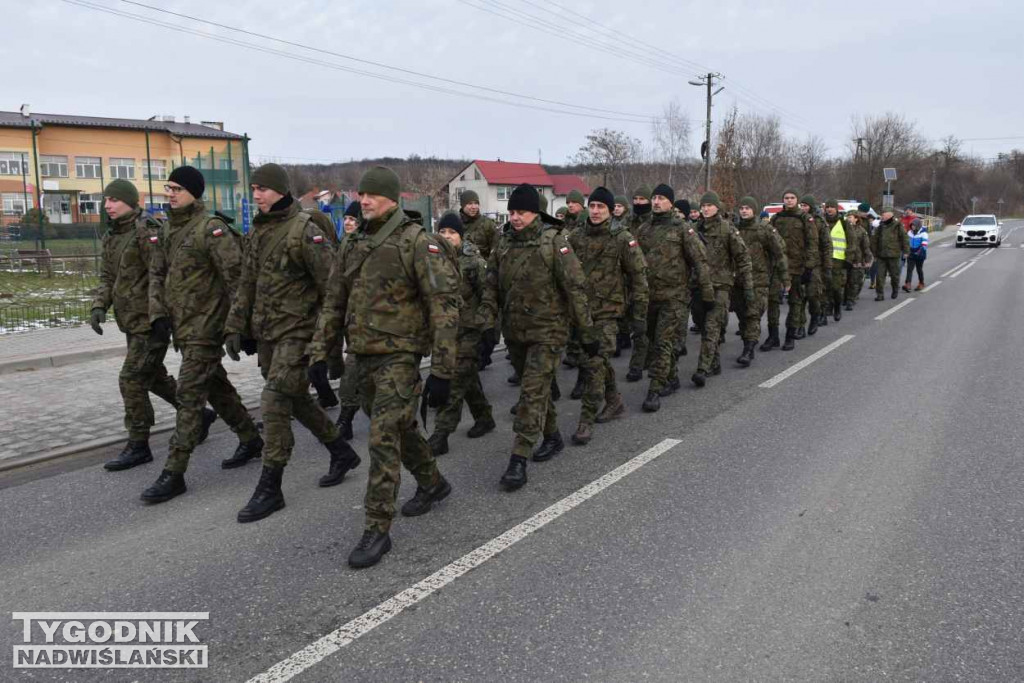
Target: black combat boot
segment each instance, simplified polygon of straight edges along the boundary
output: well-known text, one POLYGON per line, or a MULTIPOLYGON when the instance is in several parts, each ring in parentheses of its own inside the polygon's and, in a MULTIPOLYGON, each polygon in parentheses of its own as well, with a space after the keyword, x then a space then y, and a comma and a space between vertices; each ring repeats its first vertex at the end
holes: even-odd
POLYGON ((754 357, 756 342, 750 341, 745 341, 742 353, 737 360, 738 364, 744 367, 749 367, 754 357))
POLYGON ((794 334, 794 339, 799 340, 805 339, 807 335, 806 333, 806 329, 802 326, 797 328, 794 334))
POLYGON ((238 445, 232 456, 222 461, 221 464, 222 469, 231 469, 243 466, 251 460, 261 458, 264 443, 263 439, 258 435, 250 441, 238 445))
POLYGON ((447 434, 436 430, 427 440, 428 445, 435 457, 449 453, 447 434))
POLYGON ((439 502, 448 496, 451 492, 452 488, 449 482, 441 476, 439 482, 430 488, 418 486, 414 496, 402 506, 401 510, 402 516, 412 517, 419 516, 429 511, 434 503, 439 502))
POLYGON ((500 486, 507 491, 513 491, 518 489, 527 483, 527 476, 526 471, 527 459, 523 457, 513 455, 510 459, 509 465, 500 480, 500 486))
POLYGON ((561 363, 566 367, 571 368, 576 368, 580 365, 576 356, 567 354, 561 363))
POLYGON ((702 369, 698 368, 695 372, 691 377, 691 382, 698 388, 702 388, 706 385, 707 373, 702 369))
POLYGON ((358 407, 352 406, 341 406, 336 423, 342 438, 347 441, 353 439, 353 421, 355 416, 358 411, 358 407))
POLYGON ((833 316, 835 322, 839 322, 842 317, 842 305, 841 300, 837 299, 834 305, 833 316))
POLYGON ((558 453, 564 449, 564 442, 559 431, 555 431, 552 435, 544 437, 540 446, 532 453, 532 459, 536 462, 543 462, 551 459, 558 453))
MULTIPOLYGON (((898 296, 898 290, 897 288, 893 288, 891 294, 891 299, 895 300, 898 296)), ((884 300, 884 295, 883 298, 884 300)))
POLYGON ((630 368, 626 374, 626 378, 627 382, 634 382, 639 381, 643 378, 643 373, 642 369, 636 368, 630 368))
POLYGON ((787 328, 785 340, 781 348, 782 351, 792 351, 795 347, 795 339, 796 337, 794 328, 787 328))
POLYGON ((712 376, 716 376, 720 375, 722 371, 721 366, 720 354, 716 352, 716 353, 713 359, 710 373, 712 376))
POLYGON ((342 482, 347 472, 357 467, 361 461, 359 457, 347 442, 339 436, 334 441, 324 444, 330 453, 330 461, 328 473, 319 479, 318 483, 319 487, 327 487, 334 486, 342 482))
POLYGON ((318 396, 317 401, 321 408, 326 410, 334 407, 338 405, 339 401, 335 392, 328 386, 322 389, 317 388, 317 392, 318 396))
POLYGON ((348 557, 348 565, 353 568, 366 568, 377 564, 387 552, 389 552, 392 546, 390 537, 388 533, 372 530, 366 530, 357 544, 348 557))
MULTIPOLYGON (((823 312, 819 315, 818 323, 820 327, 828 326, 828 317, 827 313, 823 312)), ((823 307, 824 310, 824 304, 823 307)))
MULTIPOLYGON (((819 326, 820 314, 811 314, 809 317, 809 323, 806 332, 806 336, 813 336, 817 331, 819 326)), ((801 332, 804 328, 800 328, 798 331, 797 339, 802 339, 801 332)))
POLYGON ((285 507, 285 502, 281 488, 281 481, 284 467, 271 467, 264 464, 259 481, 253 494, 246 506, 237 513, 237 521, 241 523, 247 523, 260 520, 285 507))
POLYGON ((117 457, 105 463, 103 467, 109 471, 120 471, 129 469, 153 461, 153 457, 149 446, 148 441, 128 441, 124 448, 117 457))
POLYGON ((649 390, 642 405, 642 411, 650 413, 657 412, 660 408, 660 400, 659 391, 649 390))
POLYGON ((780 346, 779 334, 779 330, 777 326, 775 327, 769 326, 769 333, 767 338, 760 348, 763 353, 771 350, 780 346))
POLYGON ((477 421, 467 432, 468 438, 479 438, 492 431, 496 428, 496 424, 493 418, 489 418, 477 421))
POLYGON ((202 423, 199 438, 197 444, 201 444, 207 439, 211 427, 217 419, 218 417, 217 413, 210 408, 203 408, 202 423))
POLYGON ((577 379, 569 397, 573 400, 580 400, 585 392, 586 386, 586 375, 584 369, 580 368, 577 374, 577 379))
POLYGON ((513 374, 507 378, 507 382, 511 385, 515 386, 519 386, 521 383, 521 377, 518 372, 514 371, 513 370, 513 374))
POLYGON ((181 494, 186 492, 187 488, 182 473, 178 472, 174 472, 164 469, 156 481, 141 494, 141 500, 149 504, 155 504, 167 501, 181 494))
POLYGON ((632 340, 631 336, 629 332, 621 332, 617 334, 617 345, 620 350, 629 349, 632 347, 632 340))
POLYGON ((551 397, 552 401, 556 401, 560 400, 561 396, 560 388, 557 381, 557 377, 552 377, 551 386, 551 397))
POLYGON ((677 392, 681 386, 681 384, 677 374, 668 380, 667 384, 658 392, 660 397, 667 397, 677 392))

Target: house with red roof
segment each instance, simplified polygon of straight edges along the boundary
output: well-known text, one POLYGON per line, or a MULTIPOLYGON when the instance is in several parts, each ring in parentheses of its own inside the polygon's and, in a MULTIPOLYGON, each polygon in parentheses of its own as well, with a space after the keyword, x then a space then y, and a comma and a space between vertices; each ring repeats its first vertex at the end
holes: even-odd
POLYGON ((548 213, 553 214, 561 206, 565 206, 565 197, 572 189, 578 189, 586 196, 590 191, 583 179, 574 175, 551 175, 538 163, 505 162, 499 159, 495 161, 475 160, 453 177, 447 185, 450 205, 453 209, 460 207, 460 198, 465 191, 472 190, 479 195, 482 213, 491 217, 501 224, 508 220, 507 202, 511 193, 518 184, 527 183, 533 185, 548 201, 548 213))

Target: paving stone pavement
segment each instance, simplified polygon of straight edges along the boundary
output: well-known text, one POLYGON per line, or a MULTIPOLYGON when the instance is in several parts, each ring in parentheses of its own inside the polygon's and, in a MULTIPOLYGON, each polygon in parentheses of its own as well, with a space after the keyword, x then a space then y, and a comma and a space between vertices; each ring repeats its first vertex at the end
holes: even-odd
MULTIPOLYGON (((0 425, 0 461, 41 453, 119 434, 126 436, 123 421, 123 406, 118 386, 118 374, 124 358, 112 357, 56 368, 46 368, 0 376, 0 404, 3 416, 0 425)), ((224 367, 246 406, 250 408, 258 407, 263 383, 255 357, 244 357, 237 363, 225 357, 224 367)), ((156 416, 156 429, 173 425, 175 412, 171 406, 151 394, 156 416)), ((180 363, 180 355, 171 351, 165 361, 169 372, 176 376, 180 363)))

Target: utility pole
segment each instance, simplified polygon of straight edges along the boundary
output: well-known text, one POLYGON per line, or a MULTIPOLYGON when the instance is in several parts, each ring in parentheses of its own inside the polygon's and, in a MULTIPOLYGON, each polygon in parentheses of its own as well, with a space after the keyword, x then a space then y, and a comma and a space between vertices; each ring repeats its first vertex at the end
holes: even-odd
POLYGON ((711 145, 712 103, 713 97, 723 90, 725 86, 719 87, 717 91, 712 92, 716 77, 719 81, 723 78, 721 74, 712 72, 693 80, 687 82, 691 85, 702 87, 706 87, 707 95, 706 133, 704 142, 702 146, 702 150, 705 162, 705 191, 711 191, 711 162, 712 152, 711 145))
POLYGON ((38 227, 39 231, 38 238, 42 250, 46 250, 43 223, 42 192, 41 186, 37 143, 38 127, 37 121, 33 119, 31 123, 33 150, 33 158, 35 170, 36 184, 36 197, 38 216, 38 227))

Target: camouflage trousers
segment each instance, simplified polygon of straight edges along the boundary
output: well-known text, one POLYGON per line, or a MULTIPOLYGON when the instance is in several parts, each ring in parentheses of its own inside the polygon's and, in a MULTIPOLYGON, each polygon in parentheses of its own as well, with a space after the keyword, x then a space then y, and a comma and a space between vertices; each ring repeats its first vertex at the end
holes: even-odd
POLYGON ((581 366, 585 363, 584 354, 581 347, 580 332, 576 326, 570 326, 570 332, 566 347, 565 357, 572 360, 577 366, 581 366))
POLYGON ((482 331, 473 329, 460 329, 458 335, 457 366, 456 375, 451 382, 451 392, 449 402, 437 411, 436 417, 435 431, 447 435, 455 431, 461 419, 463 403, 467 404, 475 422, 493 420, 492 409, 484 394, 479 375, 479 361, 478 344, 482 331))
POLYGON ((168 373, 163 363, 167 352, 167 345, 150 345, 147 335, 126 334, 127 352, 119 374, 119 386, 123 401, 125 412, 124 424, 131 441, 148 441, 151 428, 155 422, 155 415, 149 396, 151 392, 176 408, 176 382, 168 373))
POLYGON ((795 329, 806 325, 807 315, 806 306, 807 296, 806 292, 810 285, 803 284, 800 280, 800 276, 796 274, 788 296, 789 307, 786 322, 786 329, 795 329))
POLYGON ((513 423, 514 439, 512 455, 529 458, 542 433, 546 438, 558 431, 557 414, 550 394, 552 381, 556 374, 563 347, 538 343, 519 343, 508 341, 507 345, 513 367, 521 377, 520 394, 517 411, 513 423))
POLYGON ((743 289, 735 286, 731 292, 731 309, 736 312, 739 322, 741 337, 745 342, 752 341, 759 341, 761 330, 761 319, 768 305, 769 287, 754 287, 754 299, 752 303, 747 303, 743 289))
POLYGON ((677 334, 675 345, 676 355, 679 356, 686 344, 689 325, 689 320, 691 316, 691 308, 690 297, 679 303, 679 309, 680 323, 677 334))
POLYGON ((702 300, 694 310, 697 317, 697 323, 702 329, 702 339, 697 369, 709 374, 713 368, 720 367, 719 342, 728 317, 730 296, 730 288, 715 288, 715 306, 709 313, 705 304, 702 300))
MULTIPOLYGON (((810 285, 807 290, 807 301, 810 314, 816 316, 821 314, 824 310, 823 306, 828 298, 828 290, 831 279, 831 273, 820 268, 815 268, 810 285)), ((806 322, 806 314, 802 319, 806 322)))
POLYGON ((291 428, 292 416, 313 433, 323 444, 335 440, 339 435, 338 430, 327 414, 311 395, 307 372, 309 357, 306 352, 308 339, 285 339, 276 342, 260 341, 258 347, 259 366, 265 383, 261 396, 261 409, 265 432, 265 445, 263 453, 263 464, 274 467, 282 467, 288 463, 294 447, 294 435, 291 428))
POLYGON ((894 257, 892 258, 878 258, 874 261, 878 264, 878 269, 876 277, 876 296, 884 295, 885 286, 885 280, 888 275, 891 285, 891 291, 895 293, 900 285, 899 281, 901 268, 900 257, 894 257))
POLYGON ((594 320, 595 335, 600 346, 598 355, 586 360, 586 385, 582 399, 580 418, 580 423, 593 424, 604 400, 610 400, 618 394, 614 370, 611 359, 616 349, 616 337, 619 323, 614 319, 594 320))
POLYGON ((865 276, 865 269, 854 267, 849 270, 846 283, 845 292, 845 301, 850 303, 857 301, 863 287, 865 276))
POLYGON ((367 529, 387 533, 395 513, 395 503, 399 491, 402 465, 410 471, 420 487, 433 487, 441 478, 433 454, 416 421, 416 413, 423 386, 420 374, 420 356, 412 353, 394 353, 382 355, 356 355, 356 373, 358 377, 358 390, 364 412, 371 418, 368 442, 370 468, 364 503, 367 529))
POLYGON ((783 290, 779 282, 772 278, 769 283, 767 305, 767 323, 770 329, 778 329, 781 316, 781 305, 783 298, 783 290))
POLYGON ((651 346, 650 351, 651 357, 649 374, 651 391, 657 391, 664 387, 670 378, 677 377, 677 359, 675 351, 675 345, 679 335, 678 327, 683 324, 680 301, 676 300, 651 301, 649 305, 647 322, 648 326, 647 340, 651 346))
POLYGON ((185 345, 182 351, 182 360, 178 375, 176 396, 178 404, 175 433, 170 440, 170 453, 164 469, 175 472, 185 472, 192 452, 198 444, 203 420, 203 410, 207 401, 244 444, 258 436, 256 426, 230 381, 222 364, 223 351, 220 346, 193 345, 185 345))
POLYGON ((833 259, 832 276, 829 293, 830 297, 830 301, 833 306, 841 306, 844 300, 847 281, 850 270, 845 261, 833 259))
POLYGON ((358 394, 358 375, 355 369, 355 356, 350 354, 346 356, 344 367, 345 371, 341 378, 337 394, 342 408, 356 408, 360 407, 360 402, 358 394))

